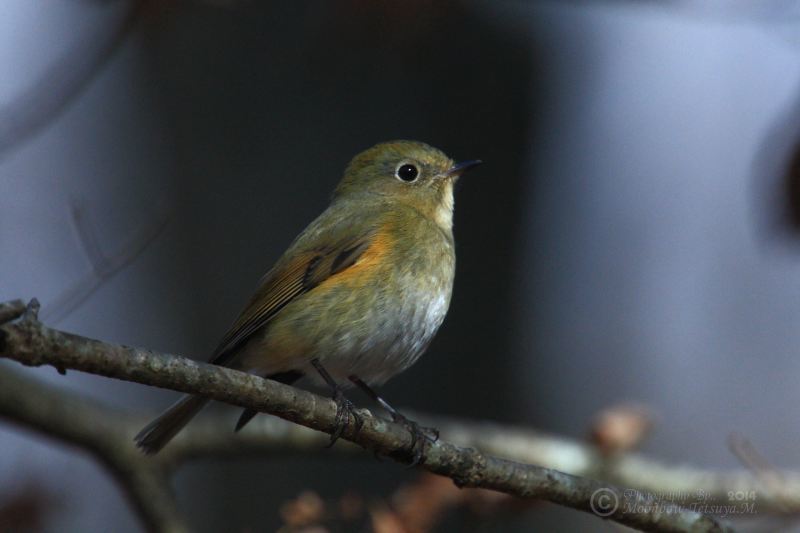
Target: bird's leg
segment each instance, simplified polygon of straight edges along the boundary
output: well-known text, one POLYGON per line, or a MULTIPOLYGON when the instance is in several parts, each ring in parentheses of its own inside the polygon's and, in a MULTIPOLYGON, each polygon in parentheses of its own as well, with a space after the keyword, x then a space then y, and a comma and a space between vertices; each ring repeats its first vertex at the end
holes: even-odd
POLYGON ((434 428, 422 427, 416 422, 404 416, 381 397, 359 377, 355 375, 352 375, 348 378, 372 399, 387 411, 391 415, 393 422, 403 425, 408 430, 412 437, 412 441, 410 449, 413 455, 411 466, 415 466, 421 462, 423 452, 426 441, 432 443, 436 442, 439 438, 439 434, 438 430, 434 428))
POLYGON ((337 406, 336 418, 334 431, 331 435, 331 440, 327 447, 331 447, 341 436, 349 424, 351 414, 355 422, 356 433, 358 433, 363 425, 363 418, 356 412, 354 404, 346 398, 341 388, 332 377, 325 369, 316 357, 310 362, 326 382, 333 389, 333 399, 337 406))

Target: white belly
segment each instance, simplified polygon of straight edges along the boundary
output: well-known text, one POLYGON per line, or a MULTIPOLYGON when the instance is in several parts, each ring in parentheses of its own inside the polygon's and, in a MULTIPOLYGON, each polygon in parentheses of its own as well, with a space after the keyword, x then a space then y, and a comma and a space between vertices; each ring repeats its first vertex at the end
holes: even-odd
MULTIPOLYGON (((371 385, 379 385, 411 366, 423 353, 443 322, 449 306, 452 280, 437 280, 431 284, 435 290, 407 291, 393 302, 385 302, 373 308, 362 319, 367 323, 379 326, 368 332, 356 325, 347 331, 339 332, 335 342, 330 344, 337 346, 336 353, 318 354, 318 358, 329 373, 343 386, 350 386, 349 376, 355 375, 371 385)), ((316 371, 309 365, 304 370, 305 374, 318 383, 324 383, 316 371)), ((411 282, 405 286, 416 286, 411 282)))

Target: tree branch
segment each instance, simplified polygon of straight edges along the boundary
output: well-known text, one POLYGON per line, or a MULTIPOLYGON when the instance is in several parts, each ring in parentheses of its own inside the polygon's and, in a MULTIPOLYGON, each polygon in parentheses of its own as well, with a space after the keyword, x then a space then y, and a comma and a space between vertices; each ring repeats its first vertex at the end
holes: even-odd
MULTIPOLYGON (((574 475, 599 479, 652 494, 688 495, 702 489, 707 498, 717 502, 726 501, 730 492, 759 493, 758 508, 762 512, 796 513, 800 511, 800 472, 780 471, 781 484, 766 485, 760 477, 745 469, 722 471, 667 464, 636 454, 608 458, 588 444, 527 429, 491 423, 437 418, 424 415, 415 415, 424 425, 436 427, 451 441, 461 446, 477 448, 486 453, 525 463, 540 465, 574 475)), ((256 417, 243 432, 226 431, 234 426, 237 415, 209 414, 192 422, 167 447, 154 457, 169 471, 186 462, 200 458, 239 458, 243 456, 273 457, 277 454, 333 453, 352 455, 359 449, 350 443, 324 450, 329 439, 325 434, 275 417, 256 417)), ((152 416, 135 416, 123 411, 107 408, 7 368, 0 367, 0 386, 10 383, 17 384, 12 393, 0 394, 0 416, 53 436, 57 435, 50 418, 74 421, 78 425, 115 423, 122 429, 115 430, 126 448, 132 437, 152 416), (41 416, 30 420, 27 403, 16 400, 22 392, 39 399, 41 416)), ((75 443, 69 436, 61 440, 75 443)))
MULTIPOLYGON (((19 301, 0 305, 0 317, 8 319, 24 315, 21 320, 0 326, 0 356, 14 359, 28 366, 52 365, 60 369, 69 368, 125 380, 204 395, 231 404, 257 409, 329 434, 335 429, 336 403, 311 393, 241 372, 150 351, 105 343, 48 328, 39 323, 32 307, 27 311, 19 301)), ((459 486, 489 488, 517 496, 539 498, 587 512, 593 511, 593 494, 604 489, 618 496, 624 493, 616 487, 545 468, 524 464, 440 440, 425 447, 421 465, 429 471, 449 477, 459 486)), ((79 424, 72 427, 70 413, 63 413, 61 422, 29 416, 27 425, 66 441, 72 442, 92 452, 111 468, 138 504, 140 513, 149 518, 148 527, 160 529, 170 522, 164 517, 174 510, 171 496, 157 500, 168 502, 167 509, 142 509, 141 500, 150 499, 139 494, 156 486, 167 486, 162 478, 171 455, 155 460, 138 455, 129 439, 132 435, 121 422, 89 428, 79 424), (140 473, 149 468, 154 471, 142 481, 140 473), (157 515, 159 526, 152 517, 157 515)), ((357 433, 352 419, 342 437, 363 447, 399 461, 409 461, 412 436, 403 427, 373 416, 369 411, 360 410, 364 425, 357 433)), ((623 505, 609 510, 607 518, 632 527, 654 531, 727 531, 708 516, 674 506, 669 512, 627 512, 623 505)), ((26 393, 7 387, 11 394, 26 393)), ((183 526, 174 520, 175 529, 183 526)), ((191 456, 184 447, 185 457, 191 456)))
POLYGON ((75 394, 46 385, 4 366, 0 368, 0 417, 45 436, 79 448, 93 456, 107 467, 125 490, 148 529, 154 531, 182 532, 187 530, 179 513, 166 476, 166 470, 160 463, 149 460, 131 446, 133 423, 139 420, 79 397, 75 394))

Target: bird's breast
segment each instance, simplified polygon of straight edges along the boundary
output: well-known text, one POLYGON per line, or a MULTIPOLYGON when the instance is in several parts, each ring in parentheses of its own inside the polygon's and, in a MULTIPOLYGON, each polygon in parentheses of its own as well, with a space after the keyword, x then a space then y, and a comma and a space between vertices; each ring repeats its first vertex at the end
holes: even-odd
POLYGON ((411 223, 403 227, 389 226, 376 236, 371 245, 353 265, 287 305, 268 327, 258 350, 263 355, 249 359, 257 362, 261 373, 272 373, 300 369, 314 380, 318 374, 310 365, 311 359, 318 358, 331 375, 342 385, 347 385, 349 376, 354 374, 370 384, 380 384, 412 365, 424 351, 443 322, 448 309, 454 280, 455 262, 452 238, 431 223, 412 219, 411 223))
POLYGON ((398 260, 384 278, 382 286, 374 288, 380 296, 373 301, 374 305, 362 310, 362 315, 353 322, 363 320, 368 326, 369 333, 351 336, 353 331, 360 331, 357 327, 343 333, 344 339, 351 339, 352 343, 342 343, 340 359, 346 372, 357 375, 370 384, 380 384, 412 365, 425 350, 441 325, 448 310, 452 291, 454 266, 452 255, 448 253, 437 253, 427 257, 413 257, 414 266, 410 266, 402 260, 398 260))

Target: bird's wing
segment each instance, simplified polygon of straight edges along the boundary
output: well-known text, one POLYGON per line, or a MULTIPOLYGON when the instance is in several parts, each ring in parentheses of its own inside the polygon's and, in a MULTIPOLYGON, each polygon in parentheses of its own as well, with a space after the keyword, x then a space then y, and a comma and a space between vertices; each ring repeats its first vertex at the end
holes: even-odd
POLYGON ((223 365, 229 362, 243 344, 256 332, 266 325, 281 309, 295 298, 309 291, 330 277, 351 267, 368 248, 374 239, 374 234, 371 232, 355 238, 344 239, 335 244, 318 246, 296 253, 289 259, 281 261, 264 276, 254 296, 223 338, 211 359, 212 363, 223 365))

